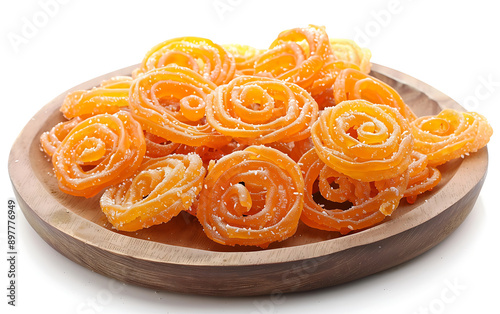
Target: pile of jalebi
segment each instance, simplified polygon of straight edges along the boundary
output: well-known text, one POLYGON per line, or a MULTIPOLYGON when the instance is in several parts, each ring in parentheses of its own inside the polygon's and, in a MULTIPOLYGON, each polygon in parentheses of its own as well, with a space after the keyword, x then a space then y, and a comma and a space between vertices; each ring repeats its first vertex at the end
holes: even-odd
POLYGON ((397 209, 403 198, 411 205, 417 201, 418 196, 436 187, 441 179, 439 165, 477 151, 488 143, 493 131, 485 118, 477 113, 445 109, 436 116, 417 117, 394 88, 370 75, 370 51, 347 39, 329 39, 324 27, 311 26, 282 31, 266 50, 240 44, 220 45, 204 38, 184 37, 167 40, 153 47, 132 75, 112 77, 93 89, 69 92, 60 109, 66 119, 41 135, 41 147, 51 159, 61 191, 77 196, 92 197, 100 195, 100 207, 114 229, 131 232, 167 222, 184 210, 196 216, 208 238, 223 245, 247 245, 265 248, 271 244, 292 237, 301 223, 313 228, 345 234, 370 227, 383 221, 397 209))

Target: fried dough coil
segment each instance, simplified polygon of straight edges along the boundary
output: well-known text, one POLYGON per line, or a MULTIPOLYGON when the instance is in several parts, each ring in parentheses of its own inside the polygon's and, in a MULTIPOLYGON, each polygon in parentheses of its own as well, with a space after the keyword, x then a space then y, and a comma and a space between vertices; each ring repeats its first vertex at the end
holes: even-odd
POLYGON ((102 82, 100 86, 89 90, 80 90, 69 93, 65 98, 60 110, 67 119, 71 119, 79 116, 86 117, 98 114, 107 113, 112 114, 119 111, 120 109, 128 107, 128 103, 129 89, 132 82, 132 78, 128 76, 116 76, 102 82))
POLYGON ((230 139, 214 130, 205 120, 206 99, 216 86, 211 82, 192 70, 174 65, 170 65, 163 68, 155 69, 148 72, 136 79, 131 87, 130 94, 130 109, 135 119, 140 122, 145 131, 170 141, 191 146, 198 146, 219 147, 228 143, 230 139))
POLYGON ((336 231, 346 234, 354 230, 364 229, 372 226, 382 221, 387 216, 392 214, 399 204, 408 183, 408 171, 389 179, 370 182, 359 181, 341 174, 324 164, 313 148, 300 158, 299 165, 302 170, 305 185, 304 196, 304 208, 300 220, 312 228, 331 231, 336 231), (329 208, 325 208, 326 206, 318 204, 313 197, 315 181, 319 181, 319 192, 323 198, 335 204, 329 208), (344 202, 350 202, 345 209, 344 202), (336 184, 335 188, 330 185, 334 182, 336 184))
POLYGON ((428 116, 420 117, 411 123, 411 131, 415 139, 415 150, 426 155, 430 166, 438 166, 448 161, 476 151, 485 146, 488 142, 493 132, 491 127, 484 116, 474 112, 461 112, 451 109, 445 109, 435 116, 428 116))
POLYGON ((108 220, 117 230, 126 231, 134 231, 167 222, 184 210, 188 210, 201 190, 204 177, 206 172, 200 157, 195 154, 182 155, 173 154, 166 157, 149 159, 144 162, 133 176, 118 184, 107 189, 100 199, 100 205, 108 220))
POLYGON ((233 138, 242 143, 249 144, 264 144, 274 142, 287 142, 304 140, 309 136, 312 123, 317 119, 318 109, 316 102, 305 90, 294 84, 275 79, 252 76, 241 76, 232 80, 229 84, 219 87, 208 97, 206 111, 207 122, 220 133, 233 138))
POLYGON ((145 153, 146 147, 143 132, 139 123, 134 120, 129 112, 120 111, 114 114, 102 114, 91 117, 77 124, 64 139, 55 151, 52 157, 53 168, 61 190, 69 194, 77 196, 92 197, 108 186, 119 183, 134 173, 141 163, 145 153))
POLYGON ((200 194, 197 210, 197 216, 208 237, 214 241, 226 245, 246 245, 266 247, 272 242, 281 241, 291 236, 295 233, 303 206, 303 196, 304 182, 299 168, 296 163, 284 154, 272 148, 261 146, 250 146, 244 150, 231 153, 210 166, 204 182, 204 187, 200 194))
POLYGON ((139 69, 134 72, 134 77, 141 75, 152 69, 159 68, 172 64, 188 68, 199 74, 204 78, 212 82, 217 85, 225 84, 229 82, 234 76, 236 68, 235 61, 232 55, 226 51, 223 47, 206 38, 194 37, 182 37, 167 40, 155 46, 148 51, 143 60, 139 69))
POLYGON ((255 75, 268 75, 285 81, 295 83, 308 91, 314 81, 321 78, 321 68, 328 62, 334 59, 327 33, 323 27, 311 25, 306 28, 295 28, 281 32, 275 40, 270 46, 268 50, 261 54, 255 63, 255 75))
POLYGON ((407 168, 411 161, 410 157, 412 150, 413 140, 407 121, 393 108, 383 105, 376 105, 364 100, 352 100, 343 102, 333 107, 325 109, 318 120, 313 124, 311 135, 315 148, 322 161, 335 170, 354 179, 367 182, 387 179, 402 174, 407 168))
POLYGON ((408 106, 404 102, 400 95, 391 87, 385 83, 369 75, 357 70, 350 68, 346 68, 340 72, 336 79, 333 87, 334 91, 334 97, 337 104, 345 100, 364 99, 376 104, 382 104, 390 106, 398 110, 401 115, 411 122, 417 117, 408 106))

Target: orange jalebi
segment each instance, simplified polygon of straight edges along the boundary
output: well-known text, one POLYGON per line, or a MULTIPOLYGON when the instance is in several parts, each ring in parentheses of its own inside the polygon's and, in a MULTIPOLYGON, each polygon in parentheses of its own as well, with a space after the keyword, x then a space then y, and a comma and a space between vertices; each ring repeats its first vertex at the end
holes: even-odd
POLYGON ((57 148, 52 157, 53 166, 61 190, 69 194, 77 196, 92 197, 108 186, 119 183, 134 173, 141 163, 145 152, 146 146, 143 133, 140 124, 133 119, 130 113, 123 111, 113 114, 100 114, 84 120, 74 127, 57 148))
POLYGON ((320 72, 323 66, 334 59, 327 33, 323 27, 311 25, 306 28, 295 28, 281 32, 272 44, 268 50, 261 54, 255 63, 255 75, 268 75, 288 82, 292 82, 307 90, 312 85, 314 81, 321 78, 320 72))
POLYGON ((303 205, 303 196, 304 182, 298 165, 286 155, 272 148, 261 146, 249 146, 245 150, 231 153, 210 166, 197 206, 197 216, 208 237, 216 242, 227 245, 248 245, 266 247, 272 242, 281 241, 293 235, 297 227, 303 205))
POLYGON ((169 221, 183 210, 188 210, 201 189, 206 172, 201 159, 197 154, 182 155, 174 154, 169 156, 155 159, 148 159, 140 166, 135 175, 118 184, 108 188, 102 196, 100 202, 101 208, 110 222, 117 230, 126 231, 134 231, 169 221))
POLYGON ((401 97, 392 87, 377 79, 360 71, 350 68, 346 68, 340 72, 336 79, 333 87, 335 102, 339 103, 346 100, 364 99, 373 103, 380 104, 384 104, 392 107, 398 110, 400 114, 408 120, 413 121, 416 117, 410 108, 406 105, 401 97))
POLYGON ((274 142, 287 142, 303 140, 309 137, 311 124, 316 120, 318 113, 317 105, 313 98, 303 89, 292 83, 284 82, 276 79, 251 76, 239 76, 226 85, 220 86, 208 97, 206 111, 207 122, 220 133, 232 137, 241 143, 250 144, 262 144, 274 142))
POLYGON ((484 116, 474 112, 459 112, 452 109, 445 109, 435 116, 428 116, 420 117, 411 123, 411 131, 415 139, 415 150, 426 155, 430 166, 435 166, 440 165, 452 159, 457 158, 478 150, 487 144, 493 132, 491 127, 484 116))
POLYGON ((192 70, 174 65, 170 65, 165 67, 149 71, 135 80, 130 91, 130 108, 134 118, 140 122, 144 130, 172 142, 195 146, 219 147, 228 143, 230 139, 214 130, 205 120, 205 107, 207 95, 217 86, 192 70))
POLYGON ((64 116, 69 119, 79 116, 89 116, 104 113, 112 114, 128 106, 129 90, 133 78, 126 76, 117 76, 102 82, 100 86, 89 90, 79 90, 69 93, 66 97, 60 109, 64 116))
POLYGON ((439 170, 434 167, 428 166, 428 161, 427 156, 416 151, 413 151, 411 156, 412 160, 408 168, 410 178, 406 189, 404 195, 408 203, 413 204, 416 200, 417 196, 423 193, 432 189, 440 182, 441 178, 441 174, 439 170))
POLYGON ((42 133, 40 140, 41 146, 44 151, 51 157, 59 146, 64 139, 71 131, 75 126, 79 124, 82 120, 79 116, 70 120, 61 122, 57 124, 49 131, 42 133))
POLYGON ((191 69, 210 81, 218 85, 228 83, 234 76, 236 67, 234 58, 221 46, 208 39, 197 37, 181 37, 165 41, 153 47, 145 56, 139 69, 134 72, 135 77, 155 68, 160 68, 170 64, 174 64, 191 69))
POLYGON ((318 120, 314 124, 311 130, 311 136, 317 152, 322 161, 330 167, 339 172, 355 179, 367 182, 387 179, 402 174, 407 168, 411 161, 410 157, 412 150, 413 141, 407 121, 393 108, 383 105, 376 105, 364 100, 352 100, 342 102, 334 107, 325 109, 318 120))
POLYGON ((399 204, 408 183, 408 171, 389 179, 366 182, 353 179, 334 170, 323 163, 313 148, 300 159, 299 164, 302 170, 305 185, 304 196, 304 207, 301 217, 301 221, 313 228, 332 231, 338 231, 344 234, 357 230, 370 227, 380 222, 394 211, 399 204), (320 194, 323 198, 331 203, 326 206, 318 204, 313 197, 313 188, 317 180, 320 194))

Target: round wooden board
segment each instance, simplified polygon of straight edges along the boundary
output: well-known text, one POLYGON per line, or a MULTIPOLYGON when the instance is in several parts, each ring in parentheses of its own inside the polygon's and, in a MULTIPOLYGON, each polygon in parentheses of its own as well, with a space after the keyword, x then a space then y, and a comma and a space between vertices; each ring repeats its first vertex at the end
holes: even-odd
MULTIPOLYGON (((444 239, 461 224, 473 207, 485 179, 488 161, 488 154, 486 148, 463 159, 454 160, 440 167, 444 178, 434 190, 419 197, 415 204, 410 205, 403 201, 398 209, 382 223, 369 229, 345 236, 332 232, 316 230, 301 224, 293 237, 264 249, 247 247, 226 247, 213 242, 206 237, 198 221, 187 213, 183 213, 168 223, 132 233, 118 232, 112 228, 99 208, 99 196, 87 199, 67 195, 59 191, 50 160, 39 148, 39 135, 63 119, 59 108, 67 91, 42 108, 25 127, 13 146, 9 157, 9 171, 18 202, 27 220, 45 241, 62 254, 75 262, 101 274, 130 283, 148 287, 186 293, 226 296, 245 296, 302 291, 340 284, 373 274, 407 261, 430 249, 444 239)), ((430 86, 400 72, 374 64, 371 74, 393 86, 417 115, 437 114, 443 108, 463 109, 453 100, 430 86)), ((136 65, 91 80, 72 89, 90 89, 105 79, 117 75, 129 75, 136 65)))

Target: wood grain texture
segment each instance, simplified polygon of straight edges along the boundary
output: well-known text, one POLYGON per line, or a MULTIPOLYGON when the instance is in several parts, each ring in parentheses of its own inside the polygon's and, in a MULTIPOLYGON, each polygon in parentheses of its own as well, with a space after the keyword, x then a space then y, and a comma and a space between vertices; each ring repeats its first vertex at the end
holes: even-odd
MULTIPOLYGON (((9 171, 16 196, 25 217, 40 236, 60 253, 77 263, 104 275, 137 285, 186 293, 227 296, 245 296, 309 290, 343 283, 373 274, 410 260, 438 244, 459 226, 473 207, 486 176, 488 157, 486 147, 464 159, 455 160, 439 167, 444 177, 438 186, 417 199, 415 204, 410 205, 403 201, 397 210, 381 224, 369 229, 341 237, 338 233, 312 229, 301 224, 293 237, 282 242, 273 244, 266 250, 248 247, 227 247, 213 242, 206 237, 196 219, 188 214, 183 213, 168 223, 132 233, 118 232, 111 227, 100 210, 98 202, 100 195, 87 199, 67 195, 59 191, 50 160, 39 148, 39 135, 64 119, 58 110, 67 91, 41 109, 24 128, 12 148, 9 160, 9 171)), ((418 115, 436 114, 443 108, 463 109, 452 99, 428 85, 397 71, 374 64, 372 74, 395 88, 418 115)), ((72 89, 86 89, 96 86, 103 80, 112 76, 129 74, 136 65, 94 79, 72 89)))

